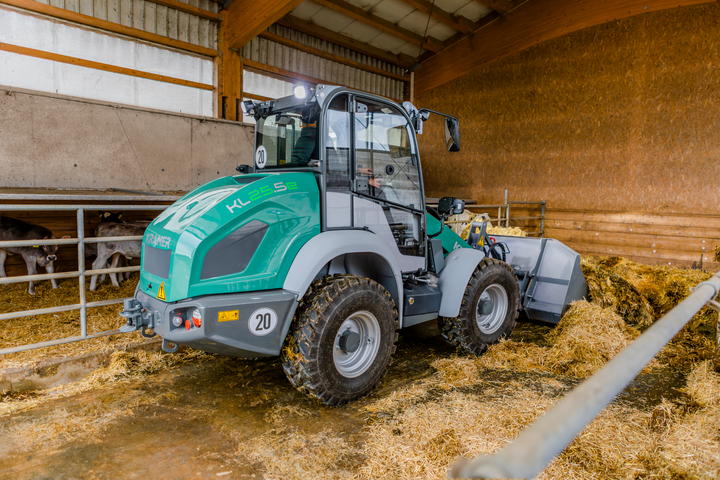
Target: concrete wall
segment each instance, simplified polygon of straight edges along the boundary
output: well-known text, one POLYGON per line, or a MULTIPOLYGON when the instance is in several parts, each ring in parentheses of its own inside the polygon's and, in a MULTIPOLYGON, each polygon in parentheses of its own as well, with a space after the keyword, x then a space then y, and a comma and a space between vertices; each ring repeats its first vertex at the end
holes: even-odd
POLYGON ((70 188, 97 189, 118 188, 161 191, 186 191, 217 177, 234 174, 236 165, 252 163, 253 127, 233 122, 108 104, 23 90, 0 87, 0 187, 70 188))

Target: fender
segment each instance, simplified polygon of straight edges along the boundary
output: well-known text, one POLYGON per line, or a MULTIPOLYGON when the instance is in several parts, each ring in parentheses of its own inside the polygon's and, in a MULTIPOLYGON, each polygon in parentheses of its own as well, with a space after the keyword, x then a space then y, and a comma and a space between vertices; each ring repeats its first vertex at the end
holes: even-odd
POLYGON ((403 304, 402 295, 403 290, 401 269, 394 253, 386 243, 374 233, 362 230, 337 230, 320 233, 308 241, 300 250, 296 256, 288 272, 282 288, 297 295, 298 300, 302 298, 319 271, 327 264, 336 258, 346 254, 373 254, 382 258, 391 271, 385 272, 375 272, 387 278, 391 283, 394 278, 395 286, 395 292, 388 289, 398 309, 399 319, 402 319, 402 310, 403 304))
POLYGON ((473 272, 479 263, 486 257, 482 251, 469 248, 463 248, 452 251, 445 259, 446 264, 440 274, 440 278, 438 284, 442 294, 439 315, 444 317, 453 318, 459 315, 462 299, 467 285, 473 272))

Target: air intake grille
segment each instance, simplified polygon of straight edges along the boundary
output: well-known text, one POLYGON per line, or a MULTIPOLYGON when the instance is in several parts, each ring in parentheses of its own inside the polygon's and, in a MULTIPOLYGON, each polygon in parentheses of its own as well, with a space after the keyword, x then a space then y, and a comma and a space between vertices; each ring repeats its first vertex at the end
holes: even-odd
POLYGON ((209 250, 205 257, 202 268, 201 279, 211 278, 238 273, 244 271, 258 247, 268 229, 268 225, 257 220, 253 220, 232 233, 220 241, 209 250))

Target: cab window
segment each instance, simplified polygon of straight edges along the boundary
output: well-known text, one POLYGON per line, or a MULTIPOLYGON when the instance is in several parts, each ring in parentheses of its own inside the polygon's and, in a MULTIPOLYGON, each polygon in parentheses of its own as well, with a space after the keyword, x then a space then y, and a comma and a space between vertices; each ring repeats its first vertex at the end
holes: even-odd
POLYGON ((404 116, 394 107, 370 100, 357 98, 354 116, 357 192, 363 194, 417 210, 422 209, 422 201, 419 170, 408 122, 404 116))

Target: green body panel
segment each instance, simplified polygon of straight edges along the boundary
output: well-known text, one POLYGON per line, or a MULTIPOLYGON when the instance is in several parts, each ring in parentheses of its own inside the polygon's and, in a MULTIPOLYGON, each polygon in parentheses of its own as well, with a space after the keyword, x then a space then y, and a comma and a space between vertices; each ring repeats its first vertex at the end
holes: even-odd
MULTIPOLYGON (((442 232, 438 237, 441 241, 444 252, 451 252, 458 248, 471 248, 469 244, 458 235, 449 227, 446 225, 442 232)), ((441 222, 431 215, 430 214, 426 214, 428 234, 432 235, 438 232, 441 227, 441 222)))
POLYGON ((171 251, 169 279, 162 278, 145 271, 144 259, 138 288, 149 295, 163 299, 158 290, 163 285, 166 301, 171 302, 203 295, 232 293, 282 288, 285 277, 298 251, 311 238, 320 233, 319 189, 314 175, 309 172, 285 172, 256 174, 221 178, 205 184, 182 197, 154 220, 147 229, 143 244, 171 251), (266 233, 244 271, 215 278, 200 279, 205 254, 211 247, 253 219, 269 225, 266 233))

